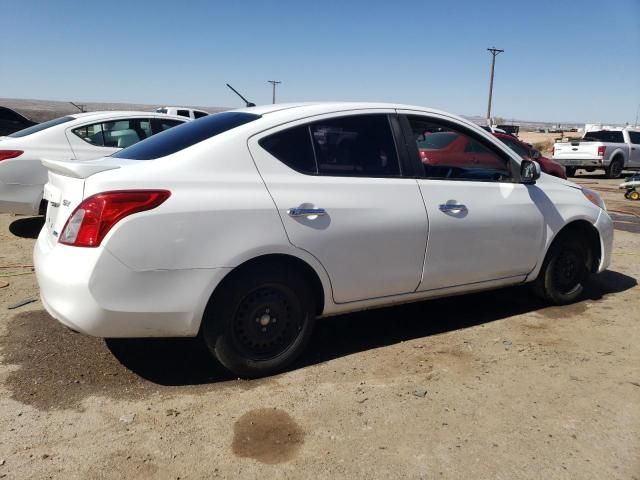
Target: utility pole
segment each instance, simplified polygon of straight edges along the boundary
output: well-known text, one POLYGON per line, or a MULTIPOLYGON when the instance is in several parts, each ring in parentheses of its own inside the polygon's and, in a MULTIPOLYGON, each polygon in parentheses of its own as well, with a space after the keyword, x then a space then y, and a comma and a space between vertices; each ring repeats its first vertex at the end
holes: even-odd
POLYGON ((493 47, 486 49, 492 54, 492 58, 490 80, 490 84, 488 104, 487 115, 487 121, 490 127, 491 119, 492 95, 493 87, 494 76, 495 60, 497 55, 504 52, 504 50, 493 47))
POLYGON ((276 85, 282 83, 281 81, 271 80, 270 80, 267 82, 272 84, 272 103, 275 104, 276 102, 276 85))
POLYGON ((639 126, 638 121, 638 119, 640 111, 640 104, 638 104, 637 112, 636 113, 635 124, 634 124, 636 127, 639 126))

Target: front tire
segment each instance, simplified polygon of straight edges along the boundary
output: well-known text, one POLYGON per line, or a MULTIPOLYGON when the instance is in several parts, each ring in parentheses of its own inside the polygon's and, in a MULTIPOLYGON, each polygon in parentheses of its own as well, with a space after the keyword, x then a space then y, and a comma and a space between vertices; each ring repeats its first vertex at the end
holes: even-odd
POLYGON ((315 310, 313 296, 304 276, 296 271, 288 271, 275 261, 237 273, 235 277, 224 283, 212 299, 203 320, 202 336, 208 349, 223 366, 235 375, 245 378, 255 378, 270 375, 284 370, 299 356, 306 346, 311 335, 315 319, 315 310))
POLYGON ((538 296, 550 303, 556 305, 563 305, 575 302, 581 295, 584 289, 584 285, 589 275, 591 260, 591 252, 584 244, 574 237, 570 236, 565 236, 555 240, 548 252, 537 279, 534 283, 534 290, 538 296))

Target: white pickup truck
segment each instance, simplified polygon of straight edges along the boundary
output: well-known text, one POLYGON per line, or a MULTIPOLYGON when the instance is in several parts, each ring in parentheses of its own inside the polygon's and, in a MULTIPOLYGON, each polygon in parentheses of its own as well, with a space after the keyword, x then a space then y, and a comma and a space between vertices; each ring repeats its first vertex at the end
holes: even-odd
POLYGON ((581 140, 569 142, 559 142, 554 145, 553 160, 565 166, 567 176, 573 176, 577 168, 582 168, 592 171, 596 169, 604 169, 608 178, 619 178, 624 169, 640 169, 640 129, 631 127, 595 130, 586 132, 581 140))

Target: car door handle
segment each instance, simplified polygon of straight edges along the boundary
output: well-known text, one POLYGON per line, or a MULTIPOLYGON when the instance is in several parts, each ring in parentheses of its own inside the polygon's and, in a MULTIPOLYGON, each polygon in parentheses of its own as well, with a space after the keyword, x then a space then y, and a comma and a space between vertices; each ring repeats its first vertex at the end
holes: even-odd
POLYGON ((449 212, 456 213, 464 211, 468 211, 466 205, 460 204, 440 204, 439 209, 444 212, 449 212))
POLYGON ((326 210, 322 208, 308 208, 294 207, 296 208, 291 208, 287 210, 287 214, 292 217, 315 216, 323 216, 327 214, 326 210))

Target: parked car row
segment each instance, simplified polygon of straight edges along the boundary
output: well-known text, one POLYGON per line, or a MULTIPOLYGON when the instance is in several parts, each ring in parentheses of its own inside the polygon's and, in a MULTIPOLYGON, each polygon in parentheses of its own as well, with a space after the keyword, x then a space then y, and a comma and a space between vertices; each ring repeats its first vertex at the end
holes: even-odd
MULTIPOLYGON (((106 158, 89 162, 50 158, 42 161, 49 173, 43 196, 48 202, 45 224, 36 243, 34 259, 42 301, 49 314, 74 330, 101 337, 156 337, 199 336, 222 366, 242 377, 264 376, 285 369, 301 354, 310 338, 316 318, 363 309, 525 283, 551 304, 564 304, 578 299, 588 275, 605 270, 610 262, 613 233, 612 222, 598 193, 542 172, 537 162, 518 153, 519 145, 497 137, 454 115, 419 107, 383 104, 319 103, 263 106, 213 114, 151 136, 106 158)), ((64 131, 64 136, 88 144, 89 129, 73 131, 85 124, 64 131)))
POLYGON ((35 215, 41 211, 44 185, 47 181, 47 170, 42 164, 42 160, 89 160, 107 156, 153 135, 188 121, 185 117, 146 112, 105 112, 79 113, 58 118, 26 128, 0 139, 0 213, 12 213, 35 215))

